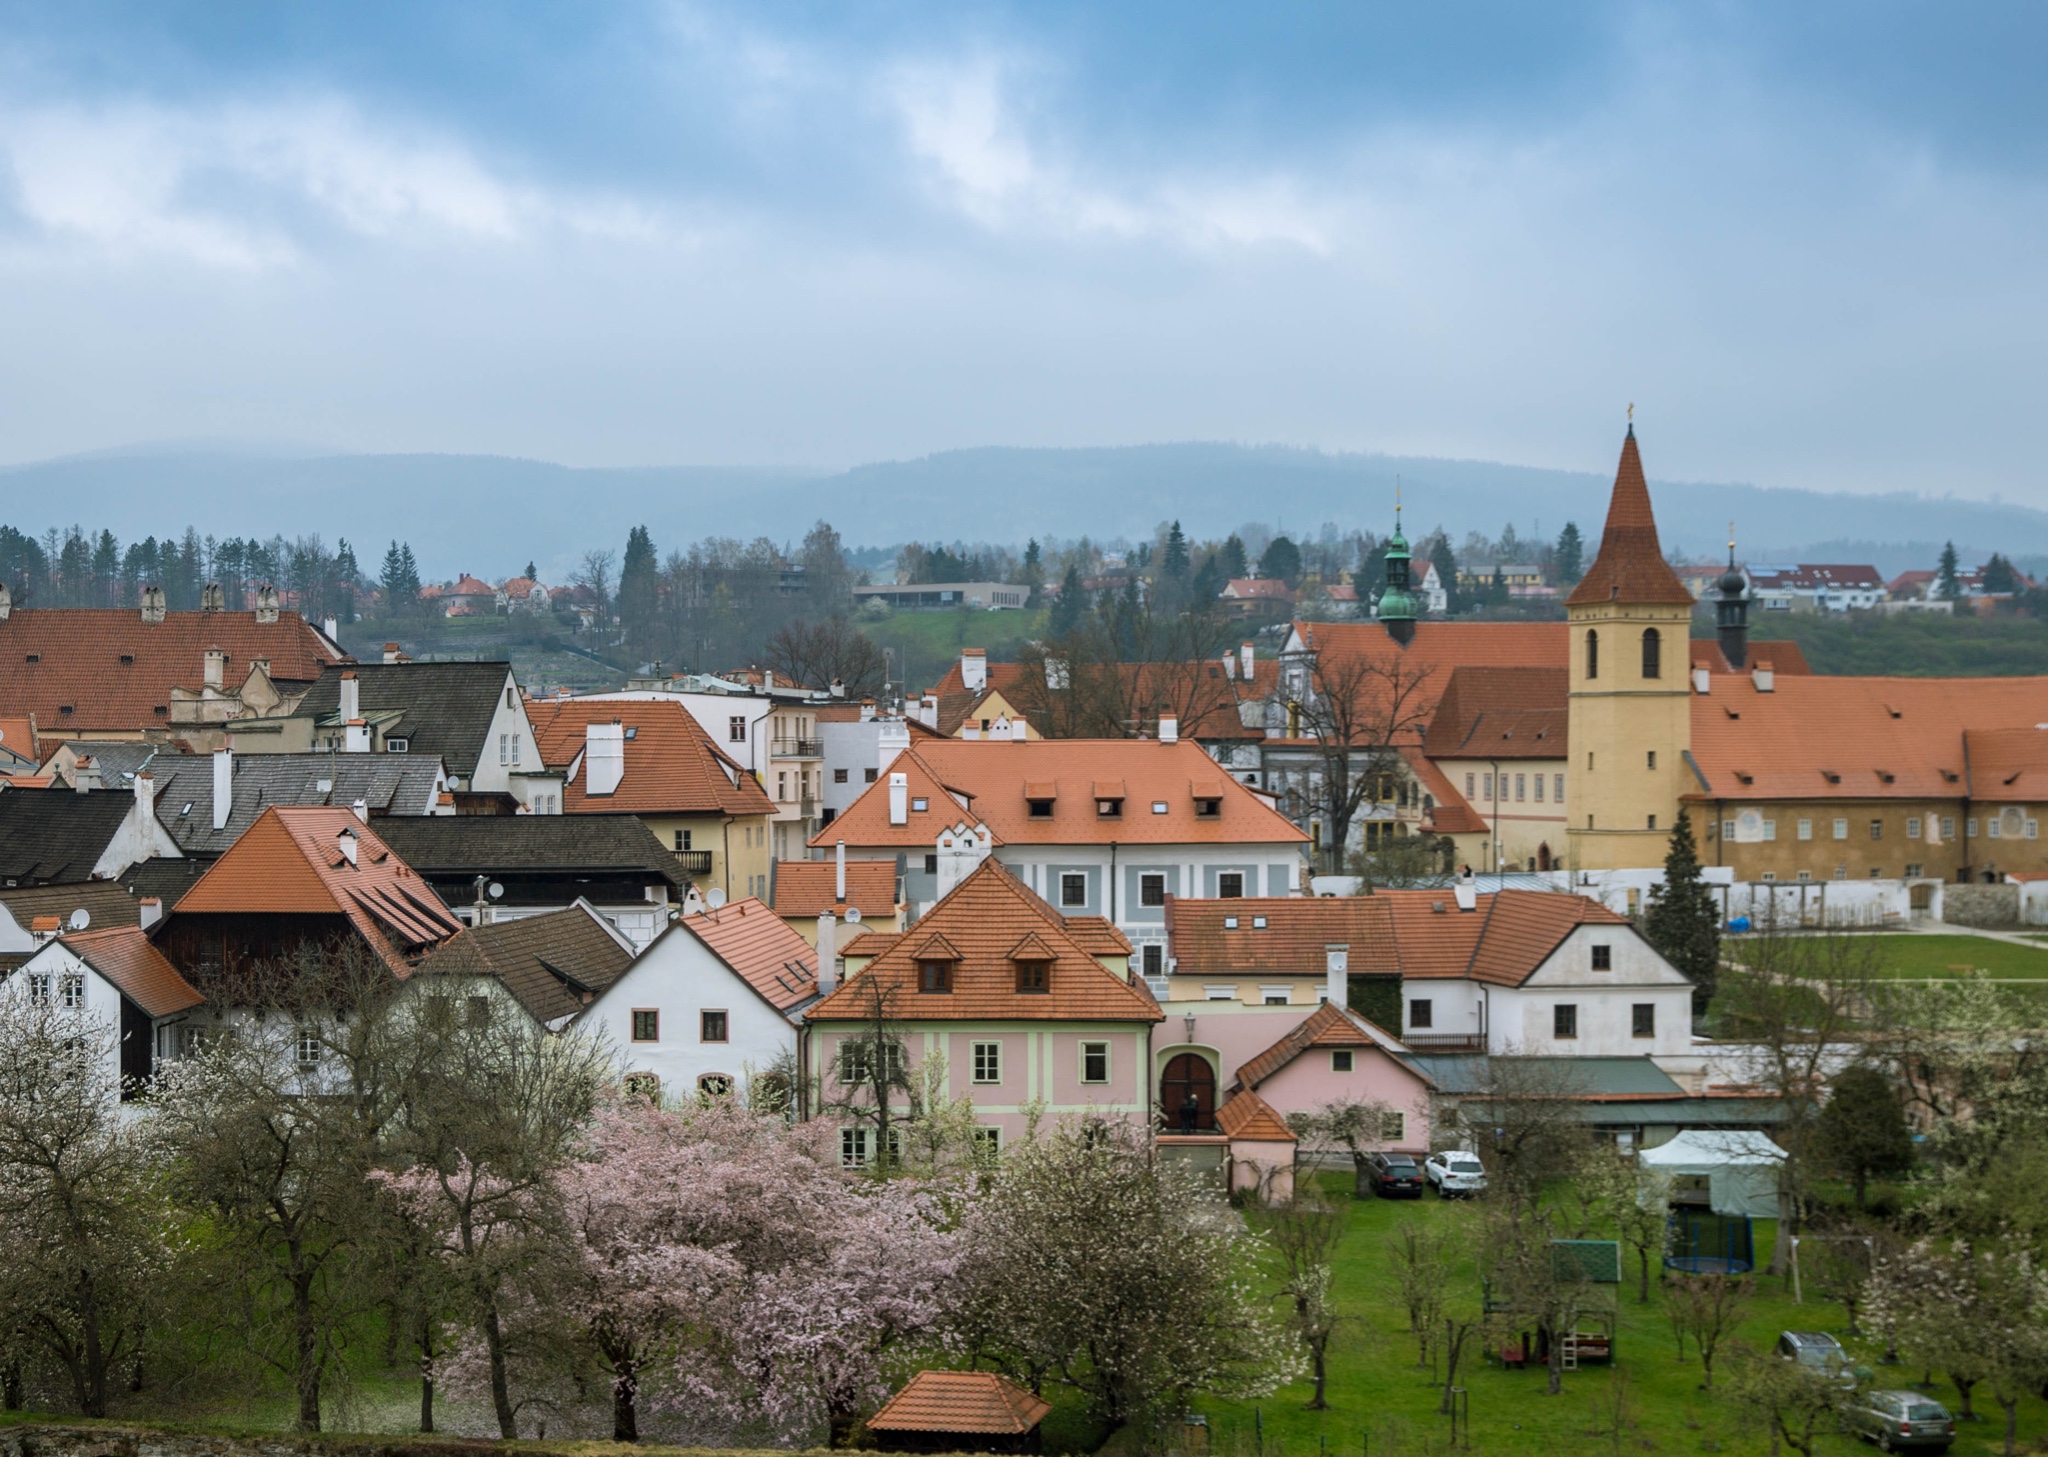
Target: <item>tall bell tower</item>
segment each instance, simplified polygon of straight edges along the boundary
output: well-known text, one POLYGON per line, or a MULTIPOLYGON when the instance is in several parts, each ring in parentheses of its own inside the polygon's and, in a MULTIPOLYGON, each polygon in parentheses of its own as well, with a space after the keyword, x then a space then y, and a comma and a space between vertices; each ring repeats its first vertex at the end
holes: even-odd
POLYGON ((1566 599, 1570 637, 1568 832, 1572 868, 1593 869, 1642 868, 1661 866, 1681 796, 1690 786, 1690 627, 1694 598, 1663 558, 1632 422, 1623 446, 1599 551, 1587 573, 1566 599))

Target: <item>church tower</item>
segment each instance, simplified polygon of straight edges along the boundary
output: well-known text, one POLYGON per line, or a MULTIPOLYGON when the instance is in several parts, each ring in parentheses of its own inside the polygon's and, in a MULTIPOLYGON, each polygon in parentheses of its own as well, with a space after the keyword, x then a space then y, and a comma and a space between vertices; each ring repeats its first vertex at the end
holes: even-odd
POLYGON ((1384 560, 1385 586, 1376 603, 1377 617, 1391 638, 1405 648, 1412 640, 1415 632, 1416 606, 1410 583, 1411 557, 1409 546, 1401 527, 1400 508, 1397 504, 1395 529, 1384 560))
POLYGON ((1624 443, 1599 551, 1586 574, 1566 599, 1570 637, 1568 822, 1572 868, 1591 870, 1661 866, 1681 795, 1691 786, 1687 755, 1690 744, 1690 627, 1694 598, 1663 558, 1632 423, 1624 443))

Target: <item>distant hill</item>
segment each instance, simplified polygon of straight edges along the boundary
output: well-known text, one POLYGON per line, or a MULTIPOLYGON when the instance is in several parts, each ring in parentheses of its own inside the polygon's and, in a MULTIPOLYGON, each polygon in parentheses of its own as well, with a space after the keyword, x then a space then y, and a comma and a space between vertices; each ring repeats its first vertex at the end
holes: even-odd
MULTIPOLYGON (((711 534, 796 541, 817 518, 830 520, 848 543, 887 544, 913 539, 1020 543, 1030 535, 1142 538, 1161 520, 1178 518, 1194 536, 1217 536, 1251 520, 1310 535, 1324 522, 1386 531, 1398 475, 1412 534, 1443 524, 1457 537, 1472 529, 1553 536, 1568 518, 1596 536, 1611 476, 1492 463, 1207 443, 1041 450, 989 447, 867 465, 832 474, 752 467, 579 468, 498 456, 255 453, 213 446, 137 448, 0 469, 0 520, 27 532, 76 524, 110 527, 125 541, 194 525, 204 533, 348 536, 369 566, 393 537, 410 541, 429 575, 507 575, 534 558, 545 576, 559 581, 588 546, 620 547, 630 526, 646 523, 662 552, 711 534)), ((2013 505, 1900 495, 1851 496, 1733 484, 1652 482, 1666 547, 1717 555, 1732 516, 1747 559, 1868 560, 1887 572, 1932 563, 1944 539, 1971 562, 1996 549, 2018 557, 2048 556, 2048 513, 2013 505)))

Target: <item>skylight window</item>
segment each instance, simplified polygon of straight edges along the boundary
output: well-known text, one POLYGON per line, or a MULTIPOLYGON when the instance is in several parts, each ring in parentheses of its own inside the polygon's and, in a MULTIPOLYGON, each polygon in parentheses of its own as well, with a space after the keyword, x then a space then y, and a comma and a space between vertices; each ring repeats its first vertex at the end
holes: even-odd
POLYGON ((915 811, 923 812, 927 810, 929 801, 925 798, 914 798, 911 802, 911 808, 915 811))
POLYGON ((1239 918, 1235 916, 1226 916, 1223 923, 1225 929, 1239 929, 1239 918))
POLYGON ((1168 813, 1168 804, 1164 801, 1154 801, 1151 806, 1152 812, 1156 815, 1164 815, 1168 813))

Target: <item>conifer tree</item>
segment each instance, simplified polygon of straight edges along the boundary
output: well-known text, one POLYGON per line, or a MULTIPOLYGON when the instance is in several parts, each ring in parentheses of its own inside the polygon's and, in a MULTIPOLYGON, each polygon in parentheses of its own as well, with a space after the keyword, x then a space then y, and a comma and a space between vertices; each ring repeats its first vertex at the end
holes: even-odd
POLYGON ((1934 594, 1938 600, 1955 601, 1962 596, 1957 557, 1953 541, 1945 543, 1940 559, 1934 594))
POLYGON ((1582 536, 1575 522, 1568 521, 1559 536, 1555 551, 1555 572, 1559 585, 1573 586, 1582 578, 1584 569, 1584 546, 1582 536))
POLYGON ((1703 1015, 1713 995, 1719 962, 1720 924, 1715 904, 1703 878, 1689 813, 1682 806, 1672 829, 1666 860, 1664 883, 1649 908, 1644 931, 1650 942, 1670 963, 1694 981, 1693 1011, 1703 1015))
POLYGON ((1051 639, 1058 640, 1068 637, 1082 625, 1090 605, 1078 566, 1069 566, 1062 582, 1059 598, 1054 605, 1049 617, 1048 632, 1051 639))
POLYGON ((643 525, 631 528, 620 570, 617 592, 618 614, 628 642, 637 647, 646 647, 652 634, 657 610, 657 566, 654 546, 648 529, 643 525))
POLYGON ((1225 540, 1220 553, 1220 561, 1226 582, 1246 578, 1249 574, 1249 565, 1245 546, 1240 536, 1234 533, 1225 540))
POLYGON ((393 540, 384 559, 380 579, 383 596, 383 610, 386 617, 408 614, 416 604, 420 586, 415 559, 409 546, 393 540))
POLYGON ((1185 578, 1190 568, 1190 556, 1186 539, 1179 521, 1175 520, 1171 523, 1161 558, 1161 575, 1173 579, 1185 578))

